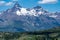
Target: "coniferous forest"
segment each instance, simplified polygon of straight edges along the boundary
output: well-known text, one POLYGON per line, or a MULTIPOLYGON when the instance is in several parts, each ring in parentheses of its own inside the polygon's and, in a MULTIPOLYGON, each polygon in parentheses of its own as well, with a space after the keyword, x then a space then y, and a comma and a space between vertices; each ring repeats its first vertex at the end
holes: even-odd
POLYGON ((59 28, 55 28, 47 30, 41 31, 29 32, 0 32, 0 40, 60 40, 60 28, 58 27, 59 28))

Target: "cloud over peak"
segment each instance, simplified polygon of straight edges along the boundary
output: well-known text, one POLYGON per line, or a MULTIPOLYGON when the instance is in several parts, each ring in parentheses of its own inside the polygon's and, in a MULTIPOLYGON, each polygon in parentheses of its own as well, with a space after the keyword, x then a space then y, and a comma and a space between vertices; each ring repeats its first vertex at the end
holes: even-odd
POLYGON ((0 5, 2 5, 6 3, 5 1, 0 1, 0 5))
POLYGON ((13 3, 14 2, 9 2, 4 5, 8 6, 11 6, 13 3))
POLYGON ((10 6, 16 2, 19 0, 15 0, 9 1, 8 2, 3 0, 1 1, 0 2, 0 6, 10 6))
POLYGON ((55 3, 59 0, 41 0, 43 1, 38 1, 39 4, 44 4, 51 3, 55 3))

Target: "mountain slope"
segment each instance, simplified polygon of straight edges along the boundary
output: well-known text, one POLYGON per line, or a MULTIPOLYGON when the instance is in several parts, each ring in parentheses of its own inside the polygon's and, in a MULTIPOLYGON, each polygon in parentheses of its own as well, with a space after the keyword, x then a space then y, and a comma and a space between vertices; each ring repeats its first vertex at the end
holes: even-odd
POLYGON ((44 15, 44 13, 48 13, 48 12, 44 10, 39 6, 37 6, 31 9, 27 10, 26 8, 22 8, 18 3, 16 3, 13 8, 7 10, 3 12, 0 16, 0 31, 7 31, 12 32, 16 32, 20 31, 18 32, 31 31, 37 31, 49 29, 55 27, 60 26, 59 22, 57 22, 57 20, 55 18, 47 16, 48 15, 44 15))

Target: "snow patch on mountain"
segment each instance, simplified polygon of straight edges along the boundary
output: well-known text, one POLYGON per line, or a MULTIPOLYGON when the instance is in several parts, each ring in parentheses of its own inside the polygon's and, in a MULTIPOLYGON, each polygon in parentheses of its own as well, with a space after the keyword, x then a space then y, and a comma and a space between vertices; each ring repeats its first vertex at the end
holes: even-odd
POLYGON ((45 12, 40 11, 40 12, 37 13, 40 14, 40 15, 44 13, 45 12))
POLYGON ((52 16, 48 16, 51 17, 55 18, 59 15, 50 15, 52 16))
POLYGON ((36 11, 33 9, 32 8, 29 12, 30 15, 36 16, 36 11))
POLYGON ((16 12, 17 15, 21 15, 21 13, 18 9, 16 12))
POLYGON ((17 9, 16 14, 20 16, 21 15, 25 15, 36 16, 43 14, 45 12, 40 11, 38 12, 37 13, 35 9, 31 9, 30 11, 25 8, 19 8, 22 10, 18 10, 17 9))
POLYGON ((25 15, 29 12, 25 9, 27 8, 21 8, 21 12, 24 16, 25 15))
POLYGON ((25 9, 27 8, 21 8, 21 10, 17 10, 16 13, 18 15, 25 15, 29 12, 25 9))

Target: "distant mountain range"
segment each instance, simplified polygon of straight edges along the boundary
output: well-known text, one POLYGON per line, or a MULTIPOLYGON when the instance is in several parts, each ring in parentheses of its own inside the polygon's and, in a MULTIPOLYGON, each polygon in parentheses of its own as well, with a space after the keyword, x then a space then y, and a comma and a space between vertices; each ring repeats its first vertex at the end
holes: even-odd
POLYGON ((53 28, 54 27, 59 27, 60 25, 60 13, 59 12, 53 13, 51 13, 45 10, 40 6, 38 6, 28 9, 29 8, 24 8, 19 5, 19 3, 15 3, 15 4, 11 9, 7 9, 7 10, 2 12, 0 15, 0 31, 9 32, 18 32, 31 31, 39 31, 53 28))

